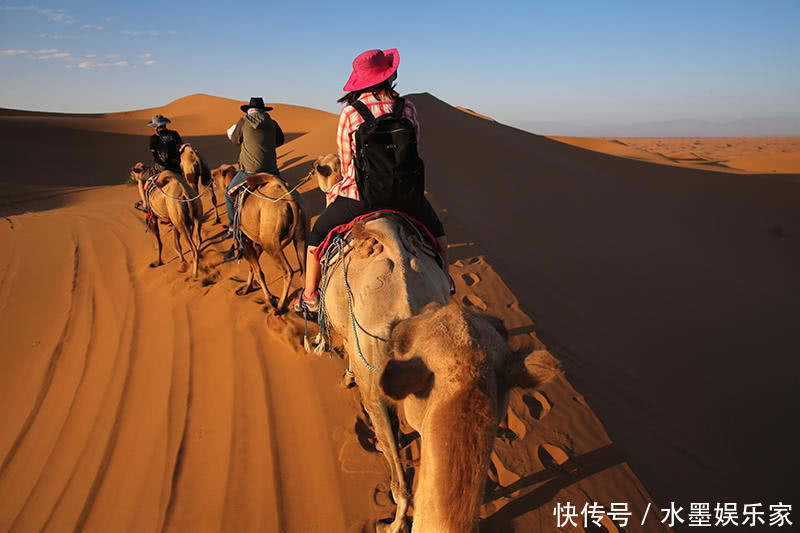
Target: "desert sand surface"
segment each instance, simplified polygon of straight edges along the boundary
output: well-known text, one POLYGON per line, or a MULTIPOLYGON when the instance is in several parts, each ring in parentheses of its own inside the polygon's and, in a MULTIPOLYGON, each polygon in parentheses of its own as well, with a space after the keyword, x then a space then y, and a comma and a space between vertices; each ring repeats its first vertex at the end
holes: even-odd
MULTIPOLYGON (((557 531, 554 505, 626 502, 633 514, 628 531, 668 531, 655 508, 692 502, 791 503, 795 493, 797 418, 794 320, 798 310, 800 250, 800 176, 712 172, 675 164, 667 166, 592 151, 528 133, 463 112, 427 94, 411 95, 422 119, 428 193, 449 232, 453 274, 462 304, 502 317, 515 350, 548 350, 564 363, 565 375, 539 389, 513 392, 508 417, 496 441, 481 531, 557 531), (653 507, 643 527, 639 524, 649 504, 653 507)), ((206 222, 199 280, 179 270, 170 236, 164 235, 166 266, 147 268, 156 251, 139 212, 132 209, 137 190, 122 184, 133 161, 148 160, 146 119, 161 111, 213 167, 237 158, 223 131, 239 117, 238 102, 197 94, 156 109, 91 116, 4 111, 0 116, 0 135, 11 148, 0 155, 0 338, 4 339, 0 368, 0 531, 365 531, 394 513, 388 493, 389 474, 354 391, 338 385, 346 363, 337 355, 318 357, 302 352, 303 321, 292 314, 274 316, 257 293, 240 298, 232 293, 247 275, 245 263, 222 263, 221 227, 206 222)), ((336 115, 303 107, 273 104, 288 142, 278 150, 281 173, 293 184, 306 175, 315 157, 335 150, 336 115)), ((301 189, 314 216, 323 210, 323 194, 311 182, 301 189)), ((412 440, 402 451, 411 472, 419 454, 419 440, 412 440)), ((270 288, 281 284, 277 270, 264 263, 270 288)), ((606 516, 604 530, 618 530, 606 516)))
POLYGON ((644 161, 693 168, 725 171, 726 172, 781 173, 796 174, 800 173, 800 137, 764 137, 746 138, 742 137, 724 138, 710 137, 688 138, 650 138, 646 137, 630 138, 610 138, 606 139, 575 137, 551 137, 552 139, 599 152, 644 161))

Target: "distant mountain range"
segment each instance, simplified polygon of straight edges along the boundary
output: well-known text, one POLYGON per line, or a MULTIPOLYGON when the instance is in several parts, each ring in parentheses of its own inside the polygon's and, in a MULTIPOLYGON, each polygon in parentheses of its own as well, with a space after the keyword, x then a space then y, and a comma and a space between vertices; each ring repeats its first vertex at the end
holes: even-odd
POLYGON ((605 124, 589 125, 552 121, 524 121, 512 125, 533 133, 545 135, 599 137, 741 137, 764 136, 800 136, 800 115, 778 117, 758 117, 726 122, 715 122, 691 119, 684 119, 656 122, 646 122, 634 124, 605 124))

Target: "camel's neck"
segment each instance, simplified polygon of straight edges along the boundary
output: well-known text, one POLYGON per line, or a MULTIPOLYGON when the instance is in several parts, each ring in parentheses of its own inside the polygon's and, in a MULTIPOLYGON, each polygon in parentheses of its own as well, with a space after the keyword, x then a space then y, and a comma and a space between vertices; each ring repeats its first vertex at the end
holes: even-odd
POLYGON ((417 490, 414 499, 414 531, 464 532, 476 530, 480 506, 483 501, 484 486, 497 423, 494 402, 482 392, 473 389, 463 391, 439 405, 426 419, 421 440, 421 463, 417 490))

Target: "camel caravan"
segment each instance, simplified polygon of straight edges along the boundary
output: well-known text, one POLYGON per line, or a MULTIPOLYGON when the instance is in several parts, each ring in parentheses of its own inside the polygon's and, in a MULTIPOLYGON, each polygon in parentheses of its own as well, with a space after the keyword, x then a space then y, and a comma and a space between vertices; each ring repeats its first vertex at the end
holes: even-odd
MULTIPOLYGON (((413 531, 463 532, 476 530, 495 436, 507 409, 509 391, 516 387, 537 387, 558 374, 558 363, 543 351, 525 356, 510 351, 501 322, 465 309, 450 295, 450 283, 434 245, 428 242, 415 225, 399 213, 381 212, 357 222, 340 238, 343 244, 328 257, 326 287, 321 299, 325 328, 313 339, 306 339, 306 350, 317 354, 329 350, 332 335, 342 338, 350 375, 358 389, 391 472, 391 492, 398 507, 392 524, 378 524, 387 531, 397 532, 407 530, 406 516, 413 504, 413 531), (408 487, 389 413, 400 404, 409 425, 420 433, 421 457, 413 499, 408 487)), ((252 175, 249 184, 256 194, 244 203, 241 215, 243 254, 250 267, 250 277, 237 294, 250 292, 256 276, 267 301, 273 301, 258 260, 261 252, 266 252, 284 275, 284 286, 275 308, 283 309, 293 274, 283 251, 292 241, 303 274, 308 216, 300 196, 274 175, 252 175)), ((172 196, 196 197, 195 190, 179 175, 166 171, 158 175, 157 184, 169 194, 151 202, 152 209, 176 228, 176 247, 180 256, 179 234, 186 236, 190 219, 169 218, 171 213, 195 213, 181 205, 197 206, 199 199, 187 204, 172 200, 172 196)), ((309 175, 323 192, 341 180, 339 157, 334 153, 316 159, 309 175)), ((224 191, 236 171, 236 165, 223 165, 210 171, 216 188, 224 191)), ((141 163, 131 173, 141 173, 141 163)))
POLYGON ((209 170, 195 149, 176 151, 181 136, 165 127, 169 120, 157 114, 150 123, 158 132, 150 138, 155 168, 148 170, 139 162, 129 172, 139 185, 148 227, 157 241, 158 259, 151 266, 162 265, 159 219, 173 226, 177 251, 183 265, 180 237, 188 240, 197 274, 203 216, 200 186, 210 193, 217 224, 220 220, 214 190, 224 191, 229 225, 225 237, 235 240, 225 259, 246 259, 249 270, 248 282, 235 290, 240 296, 255 290, 256 279, 266 301, 278 314, 285 311, 294 272, 283 250, 293 243, 303 284, 293 306, 305 325, 304 348, 311 354, 330 352, 334 340, 341 342, 347 365, 343 384, 357 387, 391 474, 391 491, 396 507, 393 521, 376 525, 380 531, 406 531, 421 532, 477 532, 495 435, 506 414, 511 389, 541 386, 560 372, 558 363, 545 351, 523 354, 510 351, 501 321, 465 309, 454 297, 455 286, 448 272, 447 241, 441 222, 424 195, 424 166, 416 151, 419 126, 413 104, 395 93, 397 49, 367 51, 354 61, 337 134, 339 152, 318 157, 306 178, 292 187, 280 176, 274 150, 284 142, 284 134, 260 97, 240 107, 245 115, 227 131, 230 141, 241 147, 239 161, 209 170), (409 425, 419 433, 421 454, 412 496, 390 416, 394 411, 403 413, 409 425), (297 188, 313 180, 326 197, 326 207, 311 227, 309 213, 297 188), (277 298, 269 291, 259 259, 264 252, 282 274, 283 286, 277 298), (309 321, 318 323, 318 332, 309 338, 309 321), (196 227, 197 244, 191 239, 196 227))

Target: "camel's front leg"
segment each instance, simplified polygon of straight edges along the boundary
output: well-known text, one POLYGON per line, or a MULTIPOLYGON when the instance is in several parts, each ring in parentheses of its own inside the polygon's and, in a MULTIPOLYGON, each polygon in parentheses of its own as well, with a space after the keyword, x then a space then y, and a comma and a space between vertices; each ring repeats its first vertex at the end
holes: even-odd
POLYGON ((365 403, 365 408, 370 417, 377 437, 378 445, 389 464, 391 472, 391 486, 392 494, 397 505, 395 519, 386 530, 392 533, 397 533, 406 530, 405 519, 410 502, 410 496, 407 489, 394 433, 392 429, 386 404, 381 397, 365 403))

